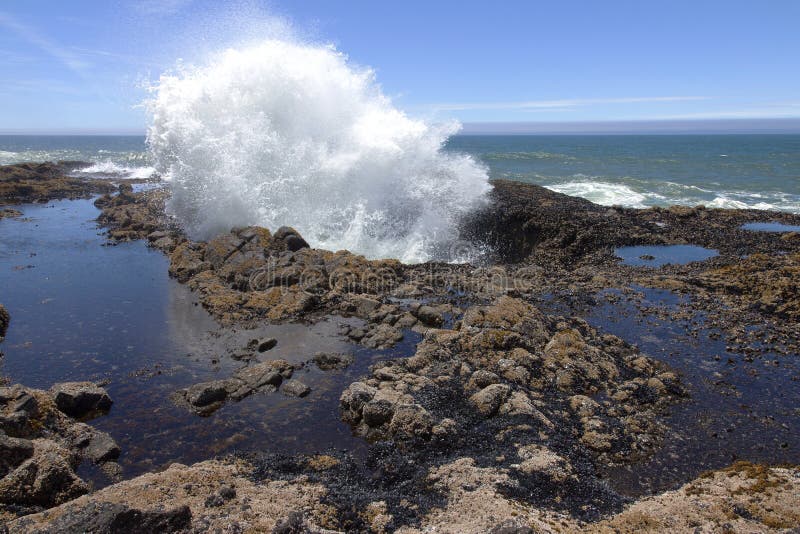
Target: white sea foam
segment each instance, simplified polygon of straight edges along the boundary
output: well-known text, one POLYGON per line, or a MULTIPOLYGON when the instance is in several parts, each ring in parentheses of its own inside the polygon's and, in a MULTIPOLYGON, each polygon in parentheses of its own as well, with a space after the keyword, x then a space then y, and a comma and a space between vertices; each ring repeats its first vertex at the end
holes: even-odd
POLYGON ((95 163, 88 167, 81 168, 75 171, 75 174, 84 175, 96 175, 104 177, 110 177, 128 179, 146 179, 152 176, 156 170, 152 167, 131 167, 118 164, 110 160, 103 160, 95 163))
POLYGON ((599 204, 608 206, 615 205, 630 207, 644 207, 648 197, 623 184, 598 181, 580 180, 556 184, 546 184, 545 187, 554 191, 572 196, 578 196, 599 204))
POLYGON ((312 46, 270 39, 251 47, 227 50, 211 59, 206 65, 163 75, 154 87, 147 105, 151 118, 147 142, 157 170, 168 179, 173 192, 168 208, 195 238, 206 238, 237 225, 257 224, 273 229, 286 224, 296 227, 313 246, 336 250, 344 248, 373 257, 395 257, 408 262, 428 261, 438 248, 454 239, 459 218, 481 202, 489 188, 487 171, 470 156, 444 153, 441 146, 459 127, 455 124, 438 127, 412 119, 394 107, 375 82, 373 71, 350 66, 345 56, 330 46, 312 46))

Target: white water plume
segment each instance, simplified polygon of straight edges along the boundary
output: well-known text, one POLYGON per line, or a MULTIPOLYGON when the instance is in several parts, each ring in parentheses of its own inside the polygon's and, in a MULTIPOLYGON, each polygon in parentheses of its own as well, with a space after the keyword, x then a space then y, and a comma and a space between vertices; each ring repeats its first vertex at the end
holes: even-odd
POLYGON ((467 155, 442 153, 442 144, 460 128, 455 124, 435 126, 407 117, 383 95, 371 70, 350 66, 346 57, 331 46, 308 45, 282 40, 268 40, 258 44, 218 53, 206 65, 163 75, 154 87, 147 105, 151 118, 147 141, 157 170, 168 179, 173 193, 168 208, 194 238, 206 238, 235 226, 258 224, 274 230, 281 225, 294 226, 314 247, 351 250, 372 258, 394 257, 410 263, 432 259, 436 250, 456 238, 458 220, 481 201, 489 188, 487 171, 467 155))

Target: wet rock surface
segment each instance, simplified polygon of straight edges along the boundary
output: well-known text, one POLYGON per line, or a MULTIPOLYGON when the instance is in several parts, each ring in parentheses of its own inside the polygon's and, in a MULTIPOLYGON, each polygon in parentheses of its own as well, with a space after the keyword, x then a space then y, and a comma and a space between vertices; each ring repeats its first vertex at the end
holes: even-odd
POLYGON ((0 498, 0 517, 28 513, 60 504, 88 492, 90 487, 75 473, 78 465, 84 460, 100 465, 107 465, 114 462, 120 454, 119 448, 110 436, 72 418, 61 412, 54 393, 28 388, 18 384, 0 388, 0 498))
MULTIPOLYGON (((295 229, 236 228, 207 242, 191 242, 163 213, 164 190, 135 193, 125 187, 96 201, 112 240, 143 239, 169 256, 169 273, 196 293, 203 307, 230 328, 265 322, 314 321, 332 316, 360 319, 342 325, 340 335, 367 350, 380 350, 422 337, 405 355, 378 362, 341 385, 340 416, 370 445, 364 458, 333 450, 314 456, 252 453, 224 461, 177 466, 115 485, 42 513, 15 520, 11 530, 30 531, 49 525, 91 525, 86 518, 149 517, 167 531, 174 516, 197 532, 214 529, 296 531, 609 532, 706 530, 733 531, 777 531, 797 523, 797 468, 739 464, 703 476, 676 490, 634 501, 603 478, 614 469, 638 469, 675 435, 666 423, 670 413, 692 403, 696 387, 670 367, 622 339, 590 325, 575 310, 621 299, 672 322, 684 321, 687 337, 701 330, 701 317, 752 362, 762 354, 798 355, 796 271, 800 244, 793 236, 743 231, 743 222, 777 220, 797 225, 799 216, 754 211, 677 207, 640 210, 604 207, 528 185, 497 180, 488 207, 464 224, 463 236, 490 247, 482 266, 435 263, 407 266, 391 260, 372 261, 352 253, 314 250, 295 229), (702 262, 653 268, 622 265, 613 250, 623 245, 695 244, 720 251, 719 256, 702 262), (661 288, 688 297, 670 309, 639 298, 640 288, 661 288)), ((241 366, 231 374, 177 390, 175 402, 203 416, 254 394, 282 391, 302 404, 317 395, 295 373, 308 363, 334 377, 353 362, 341 354, 306 355, 301 365, 260 360, 271 343, 262 338, 230 355, 241 366)), ((37 455, 56 454, 28 437, 9 434, 0 444, 11 459, 0 467, 12 472, 37 455)), ((102 437, 80 438, 84 457, 98 463, 120 453, 102 437)), ((53 459, 51 479, 64 478, 63 499, 79 485, 53 459)), ((14 413, 33 409, 30 399, 15 396, 14 413)))
MULTIPOLYGON (((89 198, 95 194, 108 193, 117 189, 110 181, 100 180, 87 180, 68 176, 68 172, 75 169, 76 165, 89 165, 75 162, 46 163, 22 163, 14 165, 0 166, 0 204, 14 204, 44 202, 51 200, 66 198, 70 199, 81 198, 89 198)), ((8 216, 19 216, 11 214, 8 216)))

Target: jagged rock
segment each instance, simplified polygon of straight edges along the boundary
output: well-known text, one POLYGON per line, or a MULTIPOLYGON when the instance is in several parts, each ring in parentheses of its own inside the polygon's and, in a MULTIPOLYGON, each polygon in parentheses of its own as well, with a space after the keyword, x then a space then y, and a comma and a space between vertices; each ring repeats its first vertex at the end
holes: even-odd
POLYGON ((344 369, 353 363, 354 359, 353 355, 342 353, 335 353, 319 352, 314 355, 313 360, 316 365, 322 370, 344 369))
POLYGON ((387 399, 381 399, 379 400, 373 400, 366 403, 363 408, 362 413, 363 420, 365 424, 371 427, 378 427, 390 421, 394 414, 394 406, 387 399))
POLYGON ((281 392, 289 396, 304 397, 311 392, 311 388, 305 384, 297 380, 293 379, 289 379, 284 382, 280 388, 281 392))
POLYGON ((103 432, 95 432, 89 442, 83 450, 83 454, 89 459, 96 464, 113 461, 119 458, 121 451, 117 444, 110 435, 103 432))
POLYGON ((185 396, 186 400, 193 406, 198 407, 206 407, 215 403, 220 403, 225 401, 228 395, 228 382, 223 380, 217 380, 208 382, 196 384, 186 389, 185 396))
POLYGON ((51 393, 58 409, 69 416, 79 418, 95 413, 108 411, 111 407, 112 401, 104 389, 91 382, 66 382, 53 385, 51 393))
POLYGON ((274 234, 274 238, 276 241, 283 242, 286 248, 291 252, 295 252, 304 248, 309 248, 308 244, 294 228, 284 226, 279 228, 274 234))
POLYGON ((400 437, 418 437, 425 438, 429 437, 433 425, 433 421, 429 412, 424 408, 417 404, 402 404, 396 406, 390 424, 390 432, 394 435, 400 437))
POLYGON ((424 324, 428 326, 439 327, 444 324, 444 319, 443 314, 431 306, 425 305, 419 307, 415 313, 415 316, 424 324))
POLYGON ((34 446, 32 441, 24 439, 8 437, 3 431, 0 431, 0 478, 4 477, 7 473, 15 468, 34 454, 34 446))
POLYGON ((34 450, 33 455, 24 461, 0 480, 0 502, 9 504, 48 507, 60 504, 88 492, 88 487, 75 473, 72 466, 73 456, 68 450, 52 441, 44 439, 33 439, 34 450))
POLYGON ((89 502, 77 509, 70 510, 52 521, 42 532, 48 533, 73 532, 98 533, 165 533, 182 532, 190 527, 192 519, 191 509, 185 505, 170 507, 168 504, 159 508, 143 510, 131 507, 124 504, 104 502, 89 502))
POLYGON ((342 412, 342 416, 345 421, 355 425, 361 422, 363 406, 374 397, 377 391, 376 388, 370 386, 362 382, 354 382, 345 389, 340 397, 340 405, 342 412))
POLYGON ((390 325, 384 324, 379 324, 368 330, 366 334, 361 339, 361 343, 367 347, 380 349, 383 348, 388 348, 392 346, 403 339, 403 334, 401 330, 390 325))
POLYGON ((503 384, 493 384, 484 388, 471 396, 469 400, 478 410, 484 416, 489 417, 495 414, 508 396, 510 391, 510 386, 503 384))
POLYGON ((0 303, 0 341, 2 341, 5 336, 7 332, 10 321, 10 316, 8 312, 4 306, 0 303))

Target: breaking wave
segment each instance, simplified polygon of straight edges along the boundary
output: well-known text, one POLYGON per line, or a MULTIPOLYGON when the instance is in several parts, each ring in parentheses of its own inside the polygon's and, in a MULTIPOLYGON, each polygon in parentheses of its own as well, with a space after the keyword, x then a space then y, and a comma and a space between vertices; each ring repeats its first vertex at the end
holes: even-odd
POLYGON ((151 119, 147 143, 157 170, 168 180, 173 193, 168 209, 194 238, 206 238, 235 226, 257 224, 273 229, 283 225, 293 225, 314 246, 333 250, 348 249, 372 258, 393 257, 409 262, 421 262, 438 256, 437 251, 456 238, 459 219, 481 202, 489 188, 487 170, 470 156, 442 152, 443 143, 460 128, 457 124, 435 126, 407 117, 383 95, 371 70, 353 67, 344 55, 330 46, 315 46, 271 39, 254 46, 223 51, 202 67, 184 68, 160 77, 147 104, 151 119))

